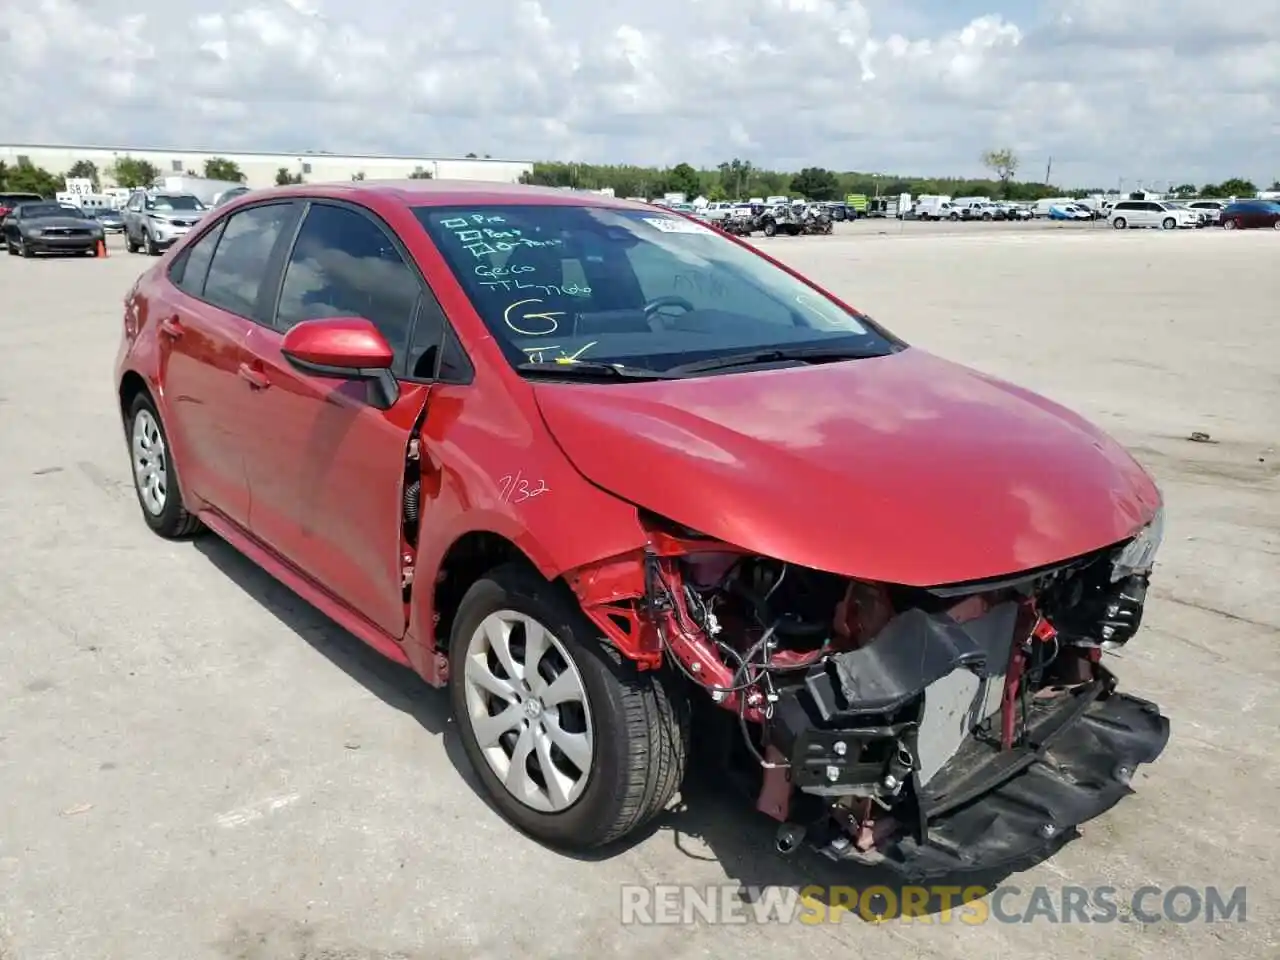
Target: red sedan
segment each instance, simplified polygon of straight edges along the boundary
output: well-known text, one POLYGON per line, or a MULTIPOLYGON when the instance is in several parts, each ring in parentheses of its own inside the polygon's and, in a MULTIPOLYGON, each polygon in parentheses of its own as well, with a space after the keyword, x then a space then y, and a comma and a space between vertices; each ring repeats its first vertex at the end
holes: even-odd
POLYGON ((496 804, 515 825, 551 845, 589 849, 632 833, 663 809, 680 785, 694 740, 758 795, 758 809, 779 822, 779 848, 807 843, 831 856, 922 873, 982 869, 1044 851, 1127 794, 1135 766, 1157 759, 1170 729, 1153 703, 1120 693, 1100 654, 1136 633, 1162 527, 1161 494, 1123 448, 1076 415, 1033 393, 912 348, 866 316, 755 249, 681 214, 618 200, 528 187, 413 181, 291 187, 248 194, 221 206, 139 279, 127 297, 115 380, 143 519, 158 535, 173 539, 211 530, 377 650, 450 691, 467 753, 496 804))
POLYGON ((1224 227, 1228 229, 1268 228, 1280 230, 1280 202, 1260 200, 1245 200, 1230 203, 1221 211, 1220 220, 1224 227))

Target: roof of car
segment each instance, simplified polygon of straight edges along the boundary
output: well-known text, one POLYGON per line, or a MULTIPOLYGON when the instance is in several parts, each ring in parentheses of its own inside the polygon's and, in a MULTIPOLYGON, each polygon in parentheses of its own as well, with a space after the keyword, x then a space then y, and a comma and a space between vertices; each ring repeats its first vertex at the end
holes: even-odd
POLYGON ((461 180, 407 179, 391 181, 341 181, 326 183, 309 183, 268 188, 255 194, 270 192, 277 195, 320 196, 353 199, 383 198, 414 206, 497 205, 511 204, 591 206, 626 209, 652 210, 651 205, 590 192, 517 184, 461 180))

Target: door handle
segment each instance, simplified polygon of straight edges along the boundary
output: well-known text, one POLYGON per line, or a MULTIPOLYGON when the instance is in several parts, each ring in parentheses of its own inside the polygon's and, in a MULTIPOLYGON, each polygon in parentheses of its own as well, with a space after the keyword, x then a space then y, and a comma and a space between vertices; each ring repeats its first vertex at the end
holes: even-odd
POLYGON ((254 389, 267 389, 270 385, 270 381, 265 374, 261 371, 254 369, 250 364, 242 362, 238 368, 238 375, 247 382, 254 389))
POLYGON ((177 339, 183 335, 184 330, 176 315, 160 321, 158 329, 160 333, 173 339, 177 339))

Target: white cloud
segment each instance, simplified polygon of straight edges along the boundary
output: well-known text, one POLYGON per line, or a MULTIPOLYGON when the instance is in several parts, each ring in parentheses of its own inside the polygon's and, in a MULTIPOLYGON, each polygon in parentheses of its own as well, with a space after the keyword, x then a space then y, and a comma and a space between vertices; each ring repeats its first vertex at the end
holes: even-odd
POLYGON ((997 12, 956 23, 958 6, 924 0, 617 0, 613 4, 577 0, 267 0, 29 0, 0 4, 0 132, 19 141, 235 149, 364 151, 446 155, 473 151, 497 156, 595 161, 711 164, 746 153, 758 165, 977 175, 982 149, 1007 143, 1019 151, 1030 175, 1053 157, 1055 179, 1085 186, 1160 179, 1207 181, 1238 174, 1269 182, 1280 175, 1280 0, 1161 0, 989 0, 997 12))

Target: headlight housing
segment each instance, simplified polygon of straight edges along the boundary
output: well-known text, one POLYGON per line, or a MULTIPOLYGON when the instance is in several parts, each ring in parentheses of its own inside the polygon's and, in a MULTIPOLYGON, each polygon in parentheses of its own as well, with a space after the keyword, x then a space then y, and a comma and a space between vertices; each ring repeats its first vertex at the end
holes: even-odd
POLYGON ((1122 549, 1113 562, 1111 577, 1113 584, 1136 574, 1147 574, 1152 570, 1156 554, 1162 544, 1164 532, 1164 509, 1163 504, 1149 523, 1138 532, 1122 549))

